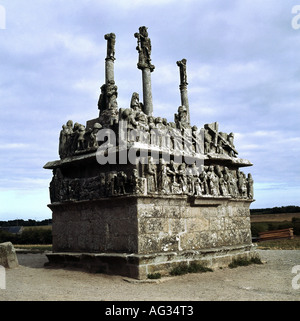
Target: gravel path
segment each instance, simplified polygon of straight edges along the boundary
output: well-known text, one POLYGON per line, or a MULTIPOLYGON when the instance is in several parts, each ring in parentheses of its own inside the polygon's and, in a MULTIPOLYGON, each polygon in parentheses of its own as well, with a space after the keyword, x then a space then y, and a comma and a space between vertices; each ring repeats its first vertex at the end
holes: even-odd
POLYGON ((166 281, 161 283, 128 283, 120 276, 109 276, 101 274, 91 274, 76 270, 69 270, 49 268, 44 268, 44 263, 48 261, 44 254, 18 254, 19 268, 6 270, 6 290, 0 290, 0 301, 45 301, 49 300, 60 301, 68 300, 109 301, 172 301, 176 300, 183 301, 189 300, 196 301, 220 301, 225 300, 236 301, 243 300, 284 301, 289 300, 300 301, 300 291, 292 288, 292 279, 297 275, 292 273, 293 266, 300 265, 300 250, 260 250, 261 259, 267 263, 260 265, 253 265, 231 269, 227 268, 205 273, 187 275, 170 278, 166 281))

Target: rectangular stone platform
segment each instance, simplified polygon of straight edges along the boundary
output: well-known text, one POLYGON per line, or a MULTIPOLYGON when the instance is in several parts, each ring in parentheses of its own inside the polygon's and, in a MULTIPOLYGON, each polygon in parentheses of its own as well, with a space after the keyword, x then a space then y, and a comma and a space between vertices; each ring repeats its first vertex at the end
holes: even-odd
POLYGON ((88 201, 57 203, 49 205, 53 213, 53 254, 48 255, 51 264, 73 265, 87 268, 89 270, 122 275, 135 278, 145 278, 147 274, 158 271, 162 274, 166 274, 180 262, 203 261, 209 266, 223 266, 231 262, 232 258, 240 255, 247 256, 252 255, 249 208, 251 200, 239 199, 233 199, 226 197, 192 197, 184 195, 154 195, 148 196, 120 196, 88 201))

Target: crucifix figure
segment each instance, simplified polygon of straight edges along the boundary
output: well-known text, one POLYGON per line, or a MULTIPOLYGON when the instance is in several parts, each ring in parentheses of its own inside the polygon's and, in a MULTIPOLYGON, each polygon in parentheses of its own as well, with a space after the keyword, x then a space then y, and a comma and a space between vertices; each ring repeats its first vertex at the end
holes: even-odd
POLYGON ((181 86, 185 86, 188 85, 187 81, 186 64, 187 60, 185 59, 180 60, 182 61, 177 61, 177 64, 180 69, 180 84, 181 86))
POLYGON ((104 36, 105 40, 107 40, 107 59, 110 59, 115 60, 115 51, 116 35, 113 33, 109 33, 104 36))
POLYGON ((147 116, 152 115, 153 111, 152 93, 151 84, 151 72, 154 72, 155 66, 151 64, 151 41, 148 35, 147 27, 143 26, 139 28, 139 32, 134 34, 134 37, 137 38, 137 46, 136 48, 139 54, 139 59, 137 65, 138 69, 142 70, 143 92, 143 111, 147 116))
POLYGON ((186 109, 187 119, 187 123, 190 124, 190 118, 189 105, 187 89, 188 82, 187 81, 187 72, 186 65, 187 61, 185 58, 180 61, 177 61, 177 64, 180 70, 180 85, 179 85, 181 97, 181 104, 183 107, 184 105, 186 109))

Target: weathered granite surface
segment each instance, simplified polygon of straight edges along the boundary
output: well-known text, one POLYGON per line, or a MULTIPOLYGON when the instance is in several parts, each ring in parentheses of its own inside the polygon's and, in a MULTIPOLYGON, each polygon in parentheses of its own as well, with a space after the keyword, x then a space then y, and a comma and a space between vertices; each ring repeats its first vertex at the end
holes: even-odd
POLYGON ((6 268, 14 268, 19 266, 18 261, 14 247, 12 243, 10 242, 0 243, 0 265, 6 268))

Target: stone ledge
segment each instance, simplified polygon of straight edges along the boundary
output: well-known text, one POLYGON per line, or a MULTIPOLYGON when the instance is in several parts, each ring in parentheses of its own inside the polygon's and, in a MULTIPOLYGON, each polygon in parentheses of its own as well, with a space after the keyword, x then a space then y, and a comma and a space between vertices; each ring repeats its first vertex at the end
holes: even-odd
POLYGON ((185 200, 190 203, 191 206, 217 206, 221 205, 226 201, 242 202, 246 202, 251 203, 255 201, 255 199, 243 198, 234 198, 230 196, 212 196, 208 195, 198 196, 193 196, 182 194, 152 194, 144 195, 130 194, 125 195, 117 195, 95 199, 87 200, 72 200, 61 202, 54 202, 47 205, 50 209, 61 206, 70 205, 77 205, 89 203, 97 203, 105 201, 105 202, 109 201, 127 199, 136 199, 140 200, 145 199, 162 199, 181 200, 185 200))
POLYGON ((147 274, 158 272, 163 276, 169 275, 170 270, 181 263, 188 263, 195 262, 203 264, 211 268, 228 266, 232 259, 237 257, 244 256, 249 257, 258 255, 253 244, 245 244, 233 246, 176 252, 157 253, 151 254, 117 253, 73 253, 69 252, 51 253, 46 254, 49 262, 44 265, 48 266, 73 267, 87 270, 92 273, 98 273, 113 274, 141 280, 147 280, 147 274))

